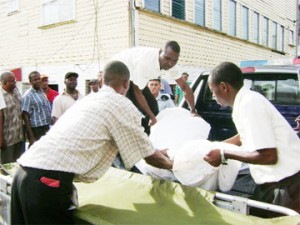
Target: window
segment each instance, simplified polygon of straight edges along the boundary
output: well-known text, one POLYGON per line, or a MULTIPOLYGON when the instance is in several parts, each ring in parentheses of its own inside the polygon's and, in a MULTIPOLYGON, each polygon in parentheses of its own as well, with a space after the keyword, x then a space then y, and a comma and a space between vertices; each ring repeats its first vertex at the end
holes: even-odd
POLYGON ((259 14, 256 12, 254 12, 254 19, 253 23, 254 27, 253 37, 253 41, 258 44, 259 42, 259 14))
POLYGON ((262 43, 263 45, 268 47, 269 43, 268 39, 269 37, 269 19, 265 17, 263 19, 263 34, 262 43))
POLYGON ((273 75, 275 74, 269 75, 271 74, 262 75, 259 77, 252 76, 250 81, 246 76, 244 82, 246 87, 249 87, 250 89, 260 93, 265 96, 268 100, 276 102, 288 103, 290 105, 295 104, 299 104, 300 102, 299 83, 298 85, 297 73, 293 74, 283 74, 273 75), (262 78, 265 77, 265 79, 262 78))
POLYGON ((145 2, 145 8, 151 10, 151 11, 160 12, 160 0, 144 0, 145 2))
POLYGON ((295 45, 295 41, 294 32, 293 30, 289 30, 289 45, 295 45))
POLYGON ((205 0, 195 0, 195 23, 202 26, 205 26, 205 0))
POLYGON ((176 18, 184 20, 185 18, 185 0, 172 0, 172 16, 176 18))
POLYGON ((53 24, 61 22, 63 22, 75 19, 75 0, 42 0, 42 25, 46 25, 53 24))
POLYGON ((249 9, 247 7, 243 6, 242 9, 243 27, 242 26, 243 32, 243 39, 244 39, 248 40, 249 38, 249 9))
POLYGON ((278 23, 274 22, 272 24, 272 47, 273 49, 277 49, 277 24, 278 23))
POLYGON ((229 34, 235 36, 236 36, 236 2, 232 0, 229 0, 229 34))
POLYGON ((19 10, 19 0, 7 0, 7 13, 9 14, 14 12, 18 12, 19 10))
POLYGON ((221 0, 214 0, 213 3, 213 28, 216 30, 221 31, 222 29, 222 19, 221 8, 222 10, 221 4, 221 0))
POLYGON ((283 52, 284 50, 284 26, 281 25, 280 28, 280 32, 281 38, 280 41, 281 39, 280 49, 279 50, 283 52))

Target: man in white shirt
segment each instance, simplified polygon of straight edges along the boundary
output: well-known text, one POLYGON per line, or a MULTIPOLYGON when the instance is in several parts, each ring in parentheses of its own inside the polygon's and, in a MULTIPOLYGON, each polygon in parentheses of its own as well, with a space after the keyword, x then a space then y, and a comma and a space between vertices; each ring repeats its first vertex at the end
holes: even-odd
MULTIPOLYGON (((229 106, 233 107, 232 117, 238 132, 237 135, 224 141, 229 143, 241 146, 241 152, 234 152, 224 149, 215 149, 210 151, 204 158, 207 162, 214 166, 218 166, 225 163, 227 158, 241 161, 249 164, 250 172, 256 184, 258 184, 254 194, 254 199, 265 202, 285 206, 300 212, 300 165, 299 161, 300 155, 300 140, 289 124, 270 102, 266 98, 260 94, 243 87, 243 76, 241 71, 235 64, 228 62, 224 62, 217 66, 211 73, 208 80, 209 88, 213 93, 218 103, 223 106, 229 106)), ((253 212, 254 215, 263 216, 269 215, 261 215, 260 212, 253 212)))
POLYGON ((146 85, 149 80, 159 77, 163 78, 167 76, 175 80, 185 94, 185 97, 190 107, 191 113, 196 114, 194 103, 194 96, 192 91, 188 85, 181 78, 181 74, 179 74, 175 67, 178 61, 180 53, 180 45, 175 41, 168 41, 163 49, 147 47, 136 47, 125 50, 113 56, 113 59, 121 61, 126 64, 129 69, 131 76, 131 86, 127 96, 148 118, 142 122, 146 132, 146 133, 150 134, 150 130, 148 126, 150 118, 150 125, 156 124, 156 116, 158 112, 158 107, 156 102, 146 85))
POLYGON ((66 111, 41 140, 34 143, 29 151, 25 152, 18 161, 20 167, 14 177, 11 194, 11 224, 74 224, 71 209, 72 183, 73 179, 85 182, 93 182, 102 176, 109 168, 119 152, 126 169, 130 169, 137 162, 143 158, 150 164, 159 168, 172 169, 172 161, 161 152, 154 149, 148 137, 144 132, 140 124, 141 114, 128 99, 124 97, 129 87, 129 71, 125 64, 117 61, 113 61, 106 65, 104 72, 104 84, 98 94, 88 95, 66 111))
POLYGON ((76 89, 77 85, 78 74, 74 72, 69 72, 65 74, 65 78, 64 82, 66 86, 66 87, 63 92, 54 99, 53 104, 52 113, 51 111, 52 122, 55 123, 69 108, 79 100, 81 100, 84 96, 76 89))

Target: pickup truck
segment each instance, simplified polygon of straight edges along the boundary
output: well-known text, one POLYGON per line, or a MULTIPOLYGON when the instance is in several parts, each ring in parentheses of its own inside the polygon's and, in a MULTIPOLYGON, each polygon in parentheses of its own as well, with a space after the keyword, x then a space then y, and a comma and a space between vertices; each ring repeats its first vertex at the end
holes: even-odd
MULTIPOLYGON (((291 127, 299 129, 299 124, 297 125, 295 120, 300 114, 300 77, 299 73, 300 65, 292 65, 290 66, 262 66, 241 68, 244 76, 244 85, 250 89, 258 92, 265 96, 279 111, 289 123, 291 127)), ((212 141, 221 141, 234 136, 237 132, 231 117, 232 111, 230 107, 221 107, 214 98, 208 86, 208 82, 209 71, 200 74, 191 85, 195 98, 195 107, 199 115, 210 124, 211 128, 208 139, 212 141)), ((231 191, 226 194, 241 196, 249 199, 253 195, 256 185, 252 178, 246 165, 244 165, 245 170, 241 170, 231 191)), ((180 106, 187 108, 188 106, 186 102, 182 101, 180 106)), ((298 130, 298 135, 300 138, 300 131, 298 130)))
MULTIPOLYGON (((250 89, 258 92, 265 96, 279 111, 283 115, 294 129, 297 125, 295 120, 300 114, 300 77, 299 72, 300 66, 292 65, 290 66, 262 66, 241 68, 244 75, 244 85, 250 89)), ((195 80, 191 86, 195 97, 195 106, 199 115, 211 125, 211 130, 209 136, 209 140, 224 140, 236 134, 236 129, 231 118, 231 108, 227 107, 225 108, 220 106, 214 99, 207 83, 209 72, 202 72, 195 80)), ((188 107, 186 101, 181 104, 184 108, 188 107)))

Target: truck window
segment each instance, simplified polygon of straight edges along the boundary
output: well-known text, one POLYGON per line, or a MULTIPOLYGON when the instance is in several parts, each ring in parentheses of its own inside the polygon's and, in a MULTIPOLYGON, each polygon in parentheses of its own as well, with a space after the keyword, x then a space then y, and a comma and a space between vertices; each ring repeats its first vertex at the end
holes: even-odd
POLYGON ((266 97, 269 100, 273 102, 283 103, 287 103, 290 105, 296 105, 300 103, 300 94, 299 83, 297 78, 297 74, 254 74, 245 76, 244 85, 248 88, 252 90, 260 93, 266 97))

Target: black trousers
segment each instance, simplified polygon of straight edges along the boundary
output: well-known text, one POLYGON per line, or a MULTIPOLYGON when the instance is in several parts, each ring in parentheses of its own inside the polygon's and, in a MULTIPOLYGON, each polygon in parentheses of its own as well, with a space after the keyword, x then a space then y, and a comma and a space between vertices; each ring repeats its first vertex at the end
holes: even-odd
POLYGON ((71 204, 72 184, 74 175, 75 174, 57 171, 50 171, 24 167, 20 167, 15 174, 12 185, 11 196, 11 225, 24 224, 75 224, 72 214, 72 211, 68 210, 71 204))
MULTIPOLYGON (((273 204, 286 207, 294 210, 300 213, 300 170, 299 172, 289 177, 283 179, 278 182, 267 183, 259 185, 255 188, 253 199, 259 201, 273 204)), ((266 218, 281 216, 283 216, 278 213, 268 212, 258 209, 254 208, 250 210, 250 214, 261 217, 266 218)))
POLYGON ((24 153, 25 149, 25 142, 23 141, 20 142, 9 146, 2 146, 1 151, 1 164, 12 163, 12 162, 16 162, 17 159, 24 153))
MULTIPOLYGON (((150 119, 148 115, 142 109, 139 105, 136 99, 134 92, 133 84, 134 84, 131 80, 130 82, 130 87, 126 95, 126 97, 130 99, 134 105, 138 108, 140 112, 142 112, 145 117, 143 118, 141 123, 144 128, 145 133, 150 134, 150 130, 149 121, 150 119)), ((155 116, 159 113, 159 110, 157 102, 155 98, 152 94, 147 86, 142 90, 142 93, 144 96, 151 110, 155 116)))
POLYGON ((32 127, 32 130, 36 140, 38 140, 43 136, 49 131, 50 127, 49 125, 45 125, 45 126, 36 127, 32 127))

